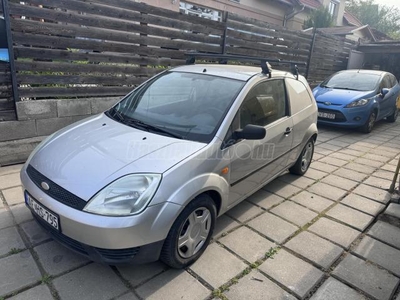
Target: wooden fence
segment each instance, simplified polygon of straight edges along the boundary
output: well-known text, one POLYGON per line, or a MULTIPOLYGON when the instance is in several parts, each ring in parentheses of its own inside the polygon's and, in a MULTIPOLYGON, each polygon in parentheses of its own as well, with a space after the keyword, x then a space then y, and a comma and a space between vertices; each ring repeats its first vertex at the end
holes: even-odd
MULTIPOLYGON (((225 13, 222 22, 187 15, 129 0, 25 0, 22 5, 18 0, 10 0, 9 5, 15 61, 16 75, 19 96, 16 101, 27 99, 91 97, 124 95, 134 87, 153 75, 169 67, 185 64, 185 52, 191 51, 248 55, 303 62, 310 65, 300 67, 300 73, 307 74, 312 82, 320 81, 337 70, 345 69, 349 50, 353 46, 350 42, 317 32, 315 41, 312 34, 291 30, 252 19, 225 13)), ((9 76, 6 69, 0 69, 0 78, 1 86, 8 86, 9 76)), ((11 93, 9 87, 6 91, 0 90, 0 95, 8 97, 11 93)), ((279 68, 289 69, 288 65, 279 68)))

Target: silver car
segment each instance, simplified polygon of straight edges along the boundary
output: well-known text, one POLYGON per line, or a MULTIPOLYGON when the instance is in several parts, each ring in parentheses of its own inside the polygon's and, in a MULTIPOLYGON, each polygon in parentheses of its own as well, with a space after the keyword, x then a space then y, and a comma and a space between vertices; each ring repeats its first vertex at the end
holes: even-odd
POLYGON ((194 262, 204 252, 210 241, 217 218, 287 170, 300 176, 306 173, 312 159, 317 132, 317 106, 306 80, 301 76, 274 70, 268 75, 256 67, 224 65, 188 65, 164 71, 135 89, 109 110, 69 126, 48 137, 34 150, 21 171, 21 177, 25 190, 26 204, 39 224, 50 232, 54 239, 71 249, 93 260, 113 264, 132 262, 144 263, 160 259, 171 267, 182 268, 194 262))

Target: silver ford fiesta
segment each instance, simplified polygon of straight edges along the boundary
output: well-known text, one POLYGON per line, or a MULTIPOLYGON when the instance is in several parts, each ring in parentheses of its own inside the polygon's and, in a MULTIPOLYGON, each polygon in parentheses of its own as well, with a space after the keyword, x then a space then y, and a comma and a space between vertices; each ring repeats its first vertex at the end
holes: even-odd
POLYGON ((231 208, 287 170, 301 176, 307 171, 312 159, 317 132, 317 107, 307 82, 302 76, 280 71, 262 72, 258 67, 220 65, 188 65, 165 71, 136 88, 108 111, 71 125, 48 137, 32 153, 20 173, 25 190, 26 204, 39 224, 50 232, 53 238, 74 251, 97 261, 113 264, 132 262, 143 263, 160 259, 171 267, 182 268, 194 262, 204 252, 210 241, 217 218, 231 208))

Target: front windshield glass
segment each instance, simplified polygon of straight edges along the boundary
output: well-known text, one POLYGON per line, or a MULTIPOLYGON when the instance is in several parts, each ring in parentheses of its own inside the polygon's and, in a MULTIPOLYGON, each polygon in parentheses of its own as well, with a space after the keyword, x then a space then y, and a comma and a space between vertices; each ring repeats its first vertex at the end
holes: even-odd
POLYGON ((110 110, 108 114, 119 121, 135 127, 157 133, 196 141, 205 142, 211 141, 223 118, 245 82, 237 80, 208 75, 172 71, 163 73, 145 85, 136 89, 110 110))
POLYGON ((334 75, 326 80, 322 84, 321 82, 321 87, 324 87, 338 89, 344 89, 360 91, 372 91, 377 88, 380 77, 379 75, 362 73, 354 72, 343 72, 334 75))

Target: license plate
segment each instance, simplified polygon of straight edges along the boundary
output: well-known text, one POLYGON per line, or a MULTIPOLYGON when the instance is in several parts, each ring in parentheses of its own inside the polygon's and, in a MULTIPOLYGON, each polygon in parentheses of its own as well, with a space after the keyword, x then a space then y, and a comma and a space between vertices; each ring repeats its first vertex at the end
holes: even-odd
POLYGON ((323 118, 331 119, 335 119, 335 115, 336 114, 332 113, 318 112, 318 117, 323 118))
POLYGON ((42 205, 39 203, 28 194, 26 192, 26 203, 37 216, 38 216, 54 228, 59 231, 59 216, 54 213, 50 211, 42 205))

